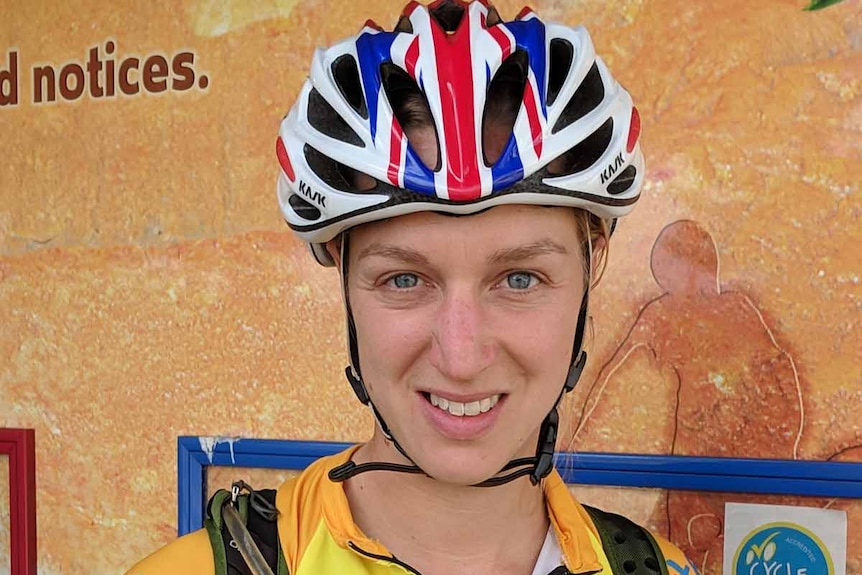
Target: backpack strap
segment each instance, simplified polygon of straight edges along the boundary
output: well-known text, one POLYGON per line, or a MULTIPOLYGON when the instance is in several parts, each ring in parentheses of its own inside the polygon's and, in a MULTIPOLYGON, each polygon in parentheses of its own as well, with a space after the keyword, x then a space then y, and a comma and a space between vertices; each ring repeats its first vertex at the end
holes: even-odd
POLYGON ((215 575, 254 575, 245 562, 225 523, 223 509, 225 505, 233 505, 270 568, 277 575, 289 575, 284 555, 278 538, 275 502, 276 490, 267 490, 255 491, 243 482, 236 482, 231 491, 219 489, 210 499, 207 505, 204 525, 209 537, 213 552, 215 567, 215 575))
POLYGON ((662 552, 657 542, 649 531, 622 516, 610 513, 588 506, 583 506, 592 519, 600 538, 612 572, 616 575, 668 575, 667 566, 662 552))
MULTIPOLYGON (((273 573, 277 575, 289 575, 284 555, 278 538, 275 502, 276 490, 255 491, 242 482, 237 482, 231 491, 223 489, 217 491, 208 502, 204 524, 212 545, 215 565, 215 575, 254 575, 246 564, 227 528, 222 514, 223 506, 233 504, 273 573), (249 492, 240 492, 244 487, 249 492)), ((584 505, 594 523, 613 574, 618 575, 668 575, 666 562, 658 544, 649 531, 622 516, 584 505)))

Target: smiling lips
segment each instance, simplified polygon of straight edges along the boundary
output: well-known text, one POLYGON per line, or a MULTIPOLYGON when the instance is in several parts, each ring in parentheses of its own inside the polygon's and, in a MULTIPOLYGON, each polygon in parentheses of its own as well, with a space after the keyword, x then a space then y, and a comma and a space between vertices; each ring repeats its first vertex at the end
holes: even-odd
POLYGON ((463 417, 463 416, 472 417, 490 411, 498 402, 501 396, 497 394, 475 401, 463 403, 454 401, 429 393, 430 403, 439 409, 445 411, 454 416, 463 417))

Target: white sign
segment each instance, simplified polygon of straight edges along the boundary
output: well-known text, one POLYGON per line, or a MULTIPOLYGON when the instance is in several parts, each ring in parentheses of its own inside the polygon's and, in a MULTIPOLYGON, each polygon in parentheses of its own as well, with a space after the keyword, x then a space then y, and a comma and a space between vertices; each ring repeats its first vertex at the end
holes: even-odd
POLYGON ((847 523, 846 513, 842 511, 790 506, 727 503, 725 511, 725 529, 723 575, 845 575, 846 567, 847 523))

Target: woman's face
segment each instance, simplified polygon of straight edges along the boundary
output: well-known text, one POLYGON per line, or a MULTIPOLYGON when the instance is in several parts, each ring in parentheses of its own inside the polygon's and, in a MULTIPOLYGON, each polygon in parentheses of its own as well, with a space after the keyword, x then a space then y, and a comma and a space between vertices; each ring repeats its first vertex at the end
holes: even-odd
POLYGON ((475 484, 497 473, 509 460, 534 454, 540 424, 560 394, 570 363, 578 313, 584 292, 584 274, 579 235, 572 209, 525 206, 500 206, 470 217, 456 217, 424 212, 358 227, 350 232, 348 285, 350 302, 357 332, 361 373, 370 396, 400 444, 427 473, 440 480, 458 484, 475 484))

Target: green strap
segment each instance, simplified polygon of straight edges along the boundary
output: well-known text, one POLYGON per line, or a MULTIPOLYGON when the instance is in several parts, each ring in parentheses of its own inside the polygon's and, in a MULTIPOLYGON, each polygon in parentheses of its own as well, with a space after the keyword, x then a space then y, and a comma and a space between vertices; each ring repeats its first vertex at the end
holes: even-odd
MULTIPOLYGON (((223 518, 223 506, 231 504, 232 494, 230 490, 220 489, 212 496, 207 505, 206 516, 204 523, 212 548, 215 568, 214 575, 229 575, 229 569, 227 547, 231 539, 223 518)), ((277 564, 270 567, 276 571, 277 575, 289 575, 286 559, 279 539, 277 535, 277 522, 273 520, 259 521, 251 524, 258 526, 258 530, 253 532, 257 536, 264 536, 264 540, 272 538, 277 542, 277 564)), ((251 513, 258 513, 252 508, 249 493, 243 492, 238 495, 236 502, 237 510, 244 524, 249 525, 249 518, 251 513)), ((235 568, 244 569, 235 564, 235 568)))
POLYGON ((599 535, 612 572, 616 575, 668 575, 667 565, 658 543, 649 531, 624 517, 587 506, 583 506, 591 517, 599 535))
POLYGON ((280 541, 279 540, 278 551, 278 556, 277 575, 289 575, 289 571, 286 563, 286 559, 284 555, 280 541))
POLYGON ((226 500, 231 499, 231 492, 223 489, 216 492, 209 502, 207 512, 207 517, 204 522, 204 526, 208 534, 213 551, 215 567, 215 575, 227 575, 227 563, 225 543, 222 533, 223 526, 222 511, 222 507, 226 500))
MULTIPOLYGON (((658 544, 650 532, 622 516, 602 511, 588 506, 584 506, 591 517, 598 533, 612 571, 616 575, 668 575, 666 562, 658 544)), ((231 499, 231 492, 223 489, 214 494, 208 505, 207 518, 204 523, 214 552, 215 575, 227 575, 226 543, 223 535, 224 523, 222 515, 222 506, 231 499)), ((237 499, 239 515, 247 523, 250 508, 248 494, 241 494, 237 499)), ((279 539, 278 550, 277 575, 289 575, 285 556, 279 539)), ((269 523, 267 528, 278 529, 275 521, 269 523)))

